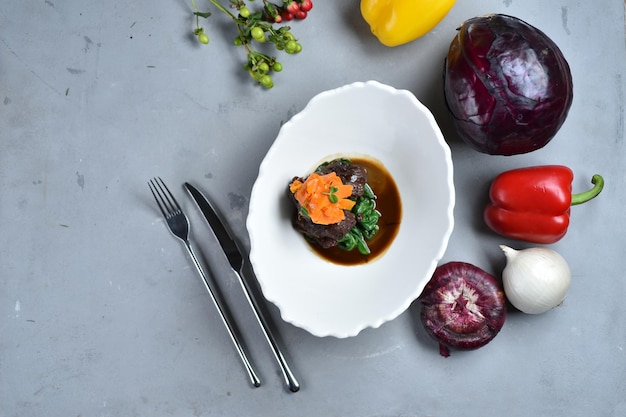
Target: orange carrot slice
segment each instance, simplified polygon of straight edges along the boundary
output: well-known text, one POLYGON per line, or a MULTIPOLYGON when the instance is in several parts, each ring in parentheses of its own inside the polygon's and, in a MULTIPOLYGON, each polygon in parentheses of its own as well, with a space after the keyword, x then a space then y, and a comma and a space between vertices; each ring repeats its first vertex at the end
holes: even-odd
POLYGON ((347 198, 352 194, 352 186, 343 184, 341 178, 338 177, 336 173, 332 172, 324 175, 313 173, 303 182, 296 180, 291 183, 289 187, 295 198, 314 223, 324 225, 336 224, 345 219, 345 215, 344 210, 350 210, 354 206, 355 202, 347 198))

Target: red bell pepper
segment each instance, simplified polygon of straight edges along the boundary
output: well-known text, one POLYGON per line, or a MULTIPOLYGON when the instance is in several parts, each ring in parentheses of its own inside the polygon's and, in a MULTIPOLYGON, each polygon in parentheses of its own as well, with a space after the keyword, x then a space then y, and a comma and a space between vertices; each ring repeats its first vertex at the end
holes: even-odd
POLYGON ((498 175, 491 184, 489 194, 491 202, 484 210, 484 220, 493 231, 511 238, 542 244, 549 244, 558 241, 566 234, 569 224, 570 206, 583 203, 597 196, 603 188, 604 180, 600 175, 594 175, 591 180, 594 187, 586 192, 572 195, 572 181, 574 176, 572 170, 567 167, 559 165, 548 165, 517 169, 504 172, 498 175))

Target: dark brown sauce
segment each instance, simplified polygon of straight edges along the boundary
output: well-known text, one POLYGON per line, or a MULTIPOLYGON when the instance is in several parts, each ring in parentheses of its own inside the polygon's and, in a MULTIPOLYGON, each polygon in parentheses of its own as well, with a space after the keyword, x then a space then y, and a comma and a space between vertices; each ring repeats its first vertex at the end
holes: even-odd
POLYGON ((325 249, 313 244, 309 245, 322 258, 332 263, 349 266, 369 263, 386 252, 398 233, 402 215, 402 208, 399 190, 390 174, 379 161, 366 158, 350 157, 351 162, 366 168, 368 175, 368 183, 377 197, 376 208, 381 214, 379 221, 379 229, 375 236, 367 242, 371 252, 369 255, 363 255, 356 249, 349 251, 343 250, 337 247, 325 249))

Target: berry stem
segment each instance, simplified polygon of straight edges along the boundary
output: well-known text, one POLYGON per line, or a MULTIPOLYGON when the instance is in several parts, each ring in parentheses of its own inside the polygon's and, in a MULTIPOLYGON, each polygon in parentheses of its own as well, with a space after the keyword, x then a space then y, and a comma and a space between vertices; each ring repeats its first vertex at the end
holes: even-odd
POLYGON ((216 0, 210 0, 211 3, 221 11, 229 16, 230 16, 230 18, 236 21, 237 20, 236 16, 235 16, 218 1, 216 0))

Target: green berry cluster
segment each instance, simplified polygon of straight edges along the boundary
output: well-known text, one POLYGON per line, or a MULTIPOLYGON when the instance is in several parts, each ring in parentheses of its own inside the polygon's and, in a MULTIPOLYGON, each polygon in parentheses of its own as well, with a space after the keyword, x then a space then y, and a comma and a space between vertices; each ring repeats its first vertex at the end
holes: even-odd
MULTIPOLYGON (((243 47, 247 55, 247 62, 242 66, 258 84, 266 88, 272 88, 274 84, 272 74, 282 71, 283 66, 276 58, 258 50, 259 45, 268 43, 272 44, 276 50, 291 54, 296 54, 302 51, 302 46, 293 34, 289 26, 276 27, 280 20, 275 18, 301 4, 308 12, 312 6, 311 0, 281 0, 282 4, 278 5, 267 0, 263 0, 263 8, 253 13, 244 0, 229 0, 230 8, 226 8, 217 0, 209 0, 217 9, 232 19, 236 26, 238 34, 234 40, 234 45, 243 47)), ((195 0, 191 0, 194 8, 194 14, 196 18, 196 26, 194 34, 202 44, 209 44, 209 38, 199 23, 199 17, 207 18, 212 14, 208 12, 200 12, 196 5, 195 0)), ((306 12, 302 15, 301 19, 306 18, 306 12)))

